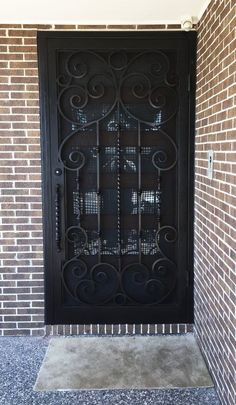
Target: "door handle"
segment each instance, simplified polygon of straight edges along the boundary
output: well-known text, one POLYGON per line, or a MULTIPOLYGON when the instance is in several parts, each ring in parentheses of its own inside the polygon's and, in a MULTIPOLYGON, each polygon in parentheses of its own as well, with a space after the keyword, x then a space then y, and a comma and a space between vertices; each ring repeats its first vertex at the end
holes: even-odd
POLYGON ((61 250, 61 211, 61 205, 60 198, 61 194, 60 189, 60 185, 58 184, 56 185, 55 202, 55 239, 57 252, 60 252, 61 250))

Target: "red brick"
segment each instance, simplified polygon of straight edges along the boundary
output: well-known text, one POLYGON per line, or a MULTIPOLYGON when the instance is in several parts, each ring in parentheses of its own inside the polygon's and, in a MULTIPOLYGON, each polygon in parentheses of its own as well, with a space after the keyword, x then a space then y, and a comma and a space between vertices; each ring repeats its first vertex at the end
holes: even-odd
POLYGON ((197 133, 196 138, 197 162, 195 175, 197 180, 195 191, 196 199, 195 214, 195 330, 202 350, 207 359, 207 363, 216 385, 222 404, 236 403, 234 382, 232 370, 236 369, 236 359, 231 354, 231 359, 224 354, 234 350, 229 337, 235 317, 235 307, 236 297, 232 294, 235 288, 234 271, 236 265, 235 248, 236 233, 231 235, 236 226, 235 191, 233 186, 236 182, 235 170, 232 165, 235 157, 227 152, 233 150, 233 140, 235 140, 235 117, 236 113, 235 104, 235 68, 233 64, 235 57, 235 17, 234 2, 221 0, 217 2, 211 2, 198 25, 198 46, 197 75, 197 108, 196 119, 197 133), (206 178, 207 156, 199 152, 214 149, 214 179, 210 180, 206 178), (226 393, 233 392, 234 396, 230 402, 226 393), (231 301, 227 298, 231 295, 231 301))
POLYGON ((22 38, 23 37, 29 37, 36 36, 37 32, 36 30, 20 30, 16 29, 18 30, 12 30, 10 29, 8 30, 9 36, 18 37, 22 38))

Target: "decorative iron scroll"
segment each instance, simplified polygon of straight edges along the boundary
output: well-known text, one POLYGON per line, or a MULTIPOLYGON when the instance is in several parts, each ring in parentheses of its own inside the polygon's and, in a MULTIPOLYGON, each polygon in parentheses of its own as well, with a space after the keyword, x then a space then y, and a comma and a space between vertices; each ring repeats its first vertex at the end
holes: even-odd
MULTIPOLYGON (((58 156, 66 171, 76 173, 76 188, 73 192, 73 206, 76 223, 68 227, 65 234, 70 256, 62 268, 62 279, 64 287, 70 296, 82 305, 152 305, 162 303, 172 292, 176 284, 177 273, 176 264, 169 257, 169 246, 174 247, 177 239, 177 231, 174 227, 161 224, 161 207, 162 201, 161 174, 174 168, 177 162, 177 147, 175 142, 162 126, 174 117, 178 109, 176 83, 170 80, 170 65, 168 57, 162 52, 156 51, 141 52, 133 56, 122 50, 109 52, 108 54, 85 51, 71 53, 64 63, 64 72, 58 76, 58 109, 61 119, 70 124, 73 130, 61 141, 58 156), (117 177, 117 225, 117 244, 111 249, 105 247, 101 231, 101 211, 104 203, 100 185, 101 163, 100 126, 112 113, 116 118, 114 125, 117 138, 116 145, 112 148, 113 158, 111 165, 117 177), (95 207, 93 213, 97 218, 97 229, 92 232, 96 235, 92 245, 88 230, 81 227, 81 219, 80 172, 88 163, 88 158, 82 147, 74 148, 76 141, 86 128, 88 131, 96 125, 96 143, 91 150, 96 159, 97 188, 93 193, 95 207), (122 266, 122 256, 124 252, 121 230, 121 170, 138 173, 138 189, 132 192, 132 197, 135 201, 135 212, 138 217, 137 244, 138 248, 138 260, 122 266), (142 219, 145 212, 145 192, 142 188, 142 164, 145 155, 157 174, 157 185, 154 196, 156 203, 156 222, 153 226, 154 231, 152 247, 148 247, 148 237, 142 227, 142 219), (124 147, 121 143, 121 117, 125 115, 137 123, 137 146, 126 148, 130 155, 134 155, 137 162, 123 157, 124 147), (141 125, 156 131, 159 141, 159 148, 142 146, 141 125), (118 256, 119 266, 103 261, 104 255, 118 256), (153 266, 148 266, 142 261, 145 254, 154 256, 153 266), (92 253, 98 257, 97 264, 89 265, 86 257, 92 253)), ((132 247, 127 249, 126 256, 137 250, 132 247)))

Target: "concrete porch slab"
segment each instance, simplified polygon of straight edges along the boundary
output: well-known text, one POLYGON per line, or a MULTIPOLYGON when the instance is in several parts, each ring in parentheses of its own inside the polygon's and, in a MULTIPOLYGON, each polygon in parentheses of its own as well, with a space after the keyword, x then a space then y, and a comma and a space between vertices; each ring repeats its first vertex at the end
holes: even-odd
POLYGON ((213 387, 212 381, 193 335, 180 335, 178 336, 133 336, 111 337, 92 337, 52 338, 39 373, 34 390, 39 391, 78 390, 131 389, 179 388, 196 387, 213 387))

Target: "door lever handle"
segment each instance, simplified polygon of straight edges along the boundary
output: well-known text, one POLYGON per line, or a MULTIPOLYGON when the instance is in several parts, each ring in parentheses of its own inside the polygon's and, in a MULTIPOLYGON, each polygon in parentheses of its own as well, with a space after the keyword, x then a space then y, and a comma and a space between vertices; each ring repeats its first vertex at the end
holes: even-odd
POLYGON ((60 211, 61 207, 60 200, 60 185, 58 184, 56 185, 55 204, 55 239, 57 252, 60 252, 61 250, 61 222, 60 211))

